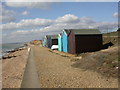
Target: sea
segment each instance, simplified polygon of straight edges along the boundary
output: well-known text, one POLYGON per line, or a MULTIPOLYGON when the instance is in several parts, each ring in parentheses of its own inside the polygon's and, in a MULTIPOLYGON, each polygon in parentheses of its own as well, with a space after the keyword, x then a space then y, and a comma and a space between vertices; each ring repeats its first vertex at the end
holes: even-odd
POLYGON ((5 44, 0 44, 0 58, 5 55, 8 54, 6 51, 10 51, 15 49, 18 48, 23 47, 25 43, 3 43, 5 44))

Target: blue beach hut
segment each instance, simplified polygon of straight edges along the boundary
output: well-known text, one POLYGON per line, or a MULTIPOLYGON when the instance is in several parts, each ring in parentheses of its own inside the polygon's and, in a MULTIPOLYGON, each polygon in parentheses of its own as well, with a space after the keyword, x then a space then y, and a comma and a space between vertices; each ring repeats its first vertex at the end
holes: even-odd
POLYGON ((44 38, 42 38, 42 45, 44 48, 44 38))
POLYGON ((58 50, 61 51, 62 51, 62 33, 58 34, 58 50))
POLYGON ((66 30, 64 29, 62 33, 62 45, 63 49, 62 47, 63 51, 64 52, 68 52, 68 47, 69 49, 68 44, 68 36, 70 32, 68 31, 70 30, 66 30))
POLYGON ((47 45, 47 40, 46 35, 44 38, 43 36, 42 45, 44 47, 48 46, 47 45))
POLYGON ((42 46, 45 47, 46 41, 44 37, 42 41, 42 46))

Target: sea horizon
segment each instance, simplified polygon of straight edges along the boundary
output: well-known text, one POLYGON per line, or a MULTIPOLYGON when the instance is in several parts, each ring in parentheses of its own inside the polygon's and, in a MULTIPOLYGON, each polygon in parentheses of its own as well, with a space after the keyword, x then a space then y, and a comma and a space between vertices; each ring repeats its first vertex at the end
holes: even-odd
POLYGON ((16 48, 20 48, 20 47, 24 46, 25 43, 21 42, 22 43, 15 42, 17 43, 4 43, 0 44, 1 49, 0 54, 0 58, 5 55, 8 54, 6 51, 10 51, 16 49, 16 48))

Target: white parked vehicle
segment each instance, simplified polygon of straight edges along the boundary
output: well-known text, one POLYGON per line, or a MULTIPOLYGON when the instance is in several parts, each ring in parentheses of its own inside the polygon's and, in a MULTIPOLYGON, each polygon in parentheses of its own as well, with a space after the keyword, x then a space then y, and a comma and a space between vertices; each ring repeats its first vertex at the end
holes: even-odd
POLYGON ((51 49, 54 50, 58 50, 58 45, 52 45, 51 49))

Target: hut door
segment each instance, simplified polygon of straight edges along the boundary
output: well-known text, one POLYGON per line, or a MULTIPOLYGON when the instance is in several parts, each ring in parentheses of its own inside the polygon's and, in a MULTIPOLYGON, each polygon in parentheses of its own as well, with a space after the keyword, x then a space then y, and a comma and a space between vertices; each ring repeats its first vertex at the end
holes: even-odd
POLYGON ((73 32, 71 32, 69 36, 69 53, 74 54, 76 53, 75 42, 75 36, 73 32))

